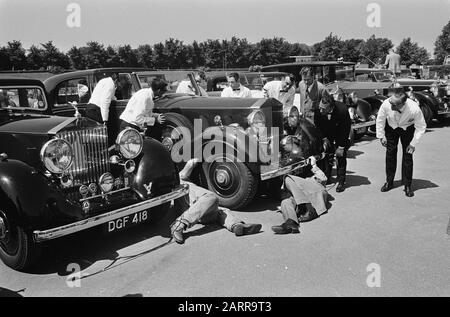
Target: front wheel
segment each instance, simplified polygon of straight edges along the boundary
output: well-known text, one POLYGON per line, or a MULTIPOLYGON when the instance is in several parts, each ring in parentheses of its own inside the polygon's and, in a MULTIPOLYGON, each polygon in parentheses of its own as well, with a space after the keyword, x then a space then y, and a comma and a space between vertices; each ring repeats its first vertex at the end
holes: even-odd
POLYGON ((0 258, 5 264, 15 270, 23 271, 33 266, 39 258, 40 254, 40 248, 33 240, 30 234, 25 231, 22 227, 10 223, 5 213, 0 210, 0 258))
POLYGON ((219 204, 230 209, 237 210, 241 209, 247 205, 252 201, 256 194, 258 187, 259 178, 243 163, 239 162, 227 161, 223 162, 216 161, 203 164, 203 177, 205 177, 208 189, 215 193, 219 199, 219 204))

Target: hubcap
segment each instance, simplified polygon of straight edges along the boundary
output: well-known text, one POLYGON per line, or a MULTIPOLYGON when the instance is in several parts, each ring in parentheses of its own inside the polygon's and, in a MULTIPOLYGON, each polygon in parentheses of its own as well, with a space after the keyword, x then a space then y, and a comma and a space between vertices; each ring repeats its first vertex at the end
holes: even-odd
POLYGON ((216 171, 216 179, 217 183, 221 185, 222 186, 227 186, 229 183, 231 178, 229 174, 226 170, 223 170, 221 169, 216 171))

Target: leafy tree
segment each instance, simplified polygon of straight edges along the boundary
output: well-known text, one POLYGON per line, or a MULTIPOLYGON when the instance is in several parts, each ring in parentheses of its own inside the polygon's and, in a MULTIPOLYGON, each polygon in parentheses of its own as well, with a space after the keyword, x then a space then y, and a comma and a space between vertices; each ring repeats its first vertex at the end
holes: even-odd
POLYGON ((41 44, 43 48, 41 52, 42 52, 42 65, 46 68, 57 67, 64 68, 68 68, 70 64, 70 61, 68 57, 63 53, 54 45, 52 41, 43 44, 41 44))
POLYGON ((121 65, 127 67, 136 67, 139 65, 137 56, 136 51, 132 49, 130 45, 123 45, 125 46, 120 46, 118 49, 118 54, 120 61, 121 65))
POLYGON ((155 67, 158 68, 165 68, 169 67, 167 63, 167 60, 165 55, 164 44, 162 43, 158 43, 154 45, 153 50, 153 62, 155 67))
POLYGON ((9 66, 14 70, 19 70, 26 69, 28 65, 27 64, 26 56, 25 53, 26 53, 24 48, 22 47, 22 43, 19 41, 15 40, 13 41, 7 42, 7 46, 6 47, 5 52, 9 58, 9 66))
POLYGON ((394 46, 391 40, 386 38, 377 38, 373 35, 361 45, 361 53, 362 61, 366 61, 376 63, 384 63, 386 55, 388 54, 389 49, 394 46))
POLYGON ((209 39, 199 44, 199 45, 203 53, 205 61, 205 66, 213 68, 222 68, 227 63, 226 58, 226 52, 223 48, 219 40, 209 39))
POLYGON ((95 68, 104 67, 108 58, 108 54, 103 45, 97 42, 93 41, 87 43, 87 48, 85 51, 84 57, 86 65, 87 68, 92 69, 90 68, 95 68))
POLYGON ((344 61, 357 62, 361 60, 361 49, 364 44, 364 40, 362 39, 351 39, 347 40, 344 40, 342 44, 342 48, 341 55, 344 61))
POLYGON ((117 67, 124 66, 118 54, 118 50, 112 46, 110 44, 106 49, 106 53, 107 57, 105 66, 108 67, 117 67))
POLYGON ((11 68, 11 65, 9 57, 7 53, 6 47, 0 47, 0 70, 7 70, 11 68))
POLYGON ((40 69, 44 69, 44 61, 43 50, 34 45, 33 45, 29 48, 29 52, 27 55, 27 61, 29 69, 39 70, 40 69))
POLYGON ((316 52, 317 55, 320 60, 336 60, 340 57, 342 57, 343 43, 339 37, 330 33, 323 41, 318 44, 320 45, 315 46, 316 52))
POLYGON ((164 46, 164 55, 166 56, 169 67, 174 68, 181 68, 186 65, 186 59, 187 55, 186 48, 182 41, 176 40, 178 39, 169 38, 169 40, 166 40, 164 46))
POLYGON ((442 32, 438 37, 435 42, 435 48, 434 52, 436 59, 436 63, 439 64, 443 64, 444 60, 447 55, 450 55, 450 21, 443 27, 442 32))
POLYGON ((146 44, 146 45, 139 45, 136 51, 137 59, 139 66, 147 68, 152 68, 154 67, 153 62, 153 51, 150 45, 146 44))
POLYGON ((82 69, 86 69, 86 62, 84 58, 84 56, 81 49, 76 47, 77 46, 73 46, 67 53, 67 55, 69 58, 70 62, 70 66, 72 69, 76 69, 80 70, 82 69))
POLYGON ((427 50, 423 47, 419 47, 418 43, 412 41, 410 37, 403 39, 399 45, 397 49, 397 53, 401 56, 401 60, 402 64, 404 64, 408 67, 414 64, 426 64, 428 60, 430 55, 427 50))

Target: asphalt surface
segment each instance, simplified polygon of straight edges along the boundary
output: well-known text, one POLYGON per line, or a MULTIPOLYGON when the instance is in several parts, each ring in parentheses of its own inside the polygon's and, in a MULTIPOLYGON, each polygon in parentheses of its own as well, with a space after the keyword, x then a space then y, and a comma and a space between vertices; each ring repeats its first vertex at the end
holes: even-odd
POLYGON ((263 223, 263 232, 250 236, 236 237, 225 229, 198 225, 190 230, 184 246, 171 241, 167 222, 157 225, 145 224, 111 236, 104 235, 96 230, 55 241, 46 248, 44 261, 31 273, 15 272, 0 263, 0 295, 7 296, 450 296, 450 236, 446 233, 450 215, 449 205, 450 177, 450 124, 438 124, 426 133, 416 150, 413 187, 416 196, 407 199, 400 185, 400 156, 397 177, 397 188, 385 193, 379 192, 384 180, 384 151, 378 141, 366 136, 349 150, 347 189, 342 193, 336 193, 334 186, 329 186, 332 206, 328 213, 313 221, 301 225, 301 234, 277 236, 272 233, 270 226, 283 222, 277 203, 266 197, 260 198, 238 215, 243 221, 263 223), (71 276, 70 263, 81 268, 83 277, 71 276))

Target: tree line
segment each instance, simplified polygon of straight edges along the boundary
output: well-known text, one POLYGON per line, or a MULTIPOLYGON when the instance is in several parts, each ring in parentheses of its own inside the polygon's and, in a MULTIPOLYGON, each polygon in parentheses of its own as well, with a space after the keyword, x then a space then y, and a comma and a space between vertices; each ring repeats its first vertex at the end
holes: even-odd
MULTIPOLYGON (((245 38, 233 37, 229 40, 209 39, 205 41, 188 43, 172 38, 153 45, 146 44, 133 48, 129 45, 111 46, 92 41, 81 47, 74 46, 65 53, 56 47, 52 41, 25 49, 20 41, 16 40, 8 42, 5 46, 0 46, 0 70, 41 70, 86 69, 102 67, 140 67, 160 69, 191 69, 203 67, 210 68, 245 68, 256 65, 270 65, 290 61, 290 56, 307 55, 317 56, 321 60, 336 60, 340 58, 346 61, 374 64, 382 64, 389 49, 395 46, 389 38, 378 38, 373 35, 367 39, 350 39, 344 40, 331 32, 324 40, 311 46, 301 43, 291 43, 281 37, 265 38, 256 43, 251 43, 245 38)), ((430 58, 430 54, 425 48, 420 46, 409 37, 402 40, 395 51, 401 55, 402 63, 408 66, 412 64, 442 64, 445 56, 450 54, 450 20, 435 41, 435 59, 430 58)))

